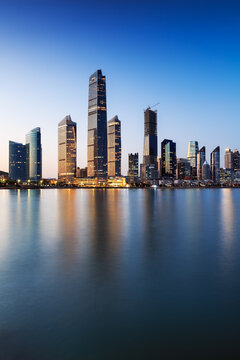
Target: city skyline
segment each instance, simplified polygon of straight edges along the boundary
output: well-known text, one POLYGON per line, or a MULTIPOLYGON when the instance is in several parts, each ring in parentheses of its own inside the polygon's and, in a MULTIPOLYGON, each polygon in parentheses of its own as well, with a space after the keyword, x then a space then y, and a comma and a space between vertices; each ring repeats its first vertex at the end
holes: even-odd
POLYGON ((1 100, 0 117, 4 123, 4 130, 0 135, 0 169, 8 172, 8 140, 24 143, 24 134, 30 129, 40 125, 42 133, 43 155, 43 177, 57 177, 57 142, 56 127, 60 120, 68 113, 78 125, 77 134, 78 141, 77 156, 77 165, 82 168, 87 165, 87 120, 88 78, 96 69, 101 68, 107 79, 108 120, 117 114, 122 121, 122 173, 126 176, 128 167, 128 154, 138 152, 141 160, 143 156, 143 110, 155 103, 160 102, 158 108, 158 154, 160 154, 160 144, 163 139, 171 139, 177 143, 177 157, 186 159, 188 142, 192 140, 198 141, 200 147, 206 146, 208 162, 212 150, 219 145, 221 149, 221 167, 224 163, 224 150, 229 147, 233 149, 240 147, 238 136, 240 130, 239 117, 240 111, 239 107, 240 79, 239 69, 240 53, 238 43, 239 36, 238 5, 234 2, 199 2, 185 6, 173 1, 170 6, 164 2, 149 2, 147 7, 132 2, 115 5, 114 10, 108 2, 104 1, 100 4, 94 4, 97 14, 100 10, 106 20, 101 35, 105 41, 93 42, 97 38, 99 27, 93 21, 90 29, 88 23, 89 15, 96 17, 90 5, 82 5, 72 2, 71 6, 62 1, 41 2, 36 0, 30 7, 30 1, 21 1, 22 7, 15 1, 0 3, 1 57, 0 62, 2 85, 0 92, 1 100), (87 31, 89 37, 85 40, 83 34, 87 31), (230 130, 225 131, 230 123, 230 130), (66 84, 70 85, 66 92, 66 84))

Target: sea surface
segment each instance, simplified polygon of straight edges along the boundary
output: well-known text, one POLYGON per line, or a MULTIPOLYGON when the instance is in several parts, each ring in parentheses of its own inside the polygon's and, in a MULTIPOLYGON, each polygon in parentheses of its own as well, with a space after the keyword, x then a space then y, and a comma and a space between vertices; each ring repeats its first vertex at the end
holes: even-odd
POLYGON ((95 189, 49 190, 0 190, 0 360, 57 360, 174 359, 221 359, 228 360, 240 358, 240 189, 188 189, 184 190, 152 189, 95 189))

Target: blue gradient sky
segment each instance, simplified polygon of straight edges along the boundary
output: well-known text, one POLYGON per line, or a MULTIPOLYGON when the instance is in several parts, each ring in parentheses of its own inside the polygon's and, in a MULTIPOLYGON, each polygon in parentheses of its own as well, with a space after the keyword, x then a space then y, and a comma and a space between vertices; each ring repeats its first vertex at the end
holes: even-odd
POLYGON ((8 170, 8 140, 24 142, 26 133, 32 128, 40 126, 42 130, 43 158, 43 177, 57 177, 57 124, 68 113, 78 125, 78 166, 86 166, 87 158, 87 117, 88 77, 100 67, 107 78, 107 94, 108 120, 117 114, 122 122, 123 174, 127 172, 127 153, 132 152, 139 152, 141 161, 143 145, 143 109, 152 104, 159 102, 158 119, 159 151, 161 140, 169 138, 177 142, 177 157, 186 157, 188 140, 198 140, 200 146, 206 145, 208 160, 210 153, 217 145, 221 145, 222 157, 225 147, 240 148, 240 1, 234 1, 100 1, 50 1, 40 0, 24 1, 0 0, 0 117, 1 121, 0 144, 0 170, 8 170))

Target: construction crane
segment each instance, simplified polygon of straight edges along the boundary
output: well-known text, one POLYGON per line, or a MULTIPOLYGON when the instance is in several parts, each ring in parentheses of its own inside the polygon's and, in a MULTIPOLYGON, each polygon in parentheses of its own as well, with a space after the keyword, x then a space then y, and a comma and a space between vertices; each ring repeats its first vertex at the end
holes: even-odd
POLYGON ((160 104, 159 102, 151 106, 148 106, 149 109, 151 109, 155 107, 160 104))

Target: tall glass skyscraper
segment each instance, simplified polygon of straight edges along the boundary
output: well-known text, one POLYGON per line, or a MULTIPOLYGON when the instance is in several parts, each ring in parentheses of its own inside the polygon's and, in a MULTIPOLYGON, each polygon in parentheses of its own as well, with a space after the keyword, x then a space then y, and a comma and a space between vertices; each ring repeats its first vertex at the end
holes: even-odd
POLYGON ((197 176, 198 180, 202 180, 202 167, 206 159, 206 149, 204 145, 198 152, 197 155, 197 176))
POLYGON ((9 178, 13 180, 18 180, 25 181, 26 179, 26 146, 20 143, 9 141, 9 178))
POLYGON ((71 120, 71 115, 67 115, 58 125, 58 178, 61 179, 70 180, 76 176, 76 152, 77 136, 76 129, 77 127, 76 123, 71 120))
POLYGON ((40 181, 42 177, 42 153, 41 136, 41 132, 39 127, 37 127, 29 132, 26 136, 26 178, 30 180, 36 181, 40 181))
POLYGON ((157 167, 158 169, 157 163, 158 149, 157 126, 157 111, 151 110, 149 106, 144 113, 144 138, 143 161, 143 167, 144 174, 143 178, 153 178, 151 179, 157 178, 157 167))
POLYGON ((225 151, 224 161, 225 163, 225 168, 228 169, 232 170, 233 168, 233 154, 230 148, 227 148, 225 151))
POLYGON ((115 116, 115 117, 108 121, 108 141, 107 139, 108 147, 108 176, 111 177, 121 176, 121 123, 117 116, 115 116))
POLYGON ((165 139, 164 139, 161 144, 162 173, 162 177, 174 179, 176 176, 176 162, 177 164, 176 157, 176 143, 171 140, 165 139))
POLYGON ((132 154, 133 153, 129 154, 128 172, 128 181, 131 185, 132 184, 138 181, 139 167, 139 158, 138 153, 132 154))
POLYGON ((196 178, 197 174, 197 154, 199 150, 198 143, 198 141, 189 141, 188 146, 187 159, 189 160, 191 169, 191 174, 192 178, 196 178))
POLYGON ((211 177, 214 182, 219 182, 220 170, 220 148, 218 145, 211 153, 210 158, 211 164, 211 177))
POLYGON ((240 155, 238 150, 236 148, 233 152, 232 158, 233 162, 233 171, 236 172, 240 170, 240 155))
POLYGON ((90 76, 89 81, 89 88, 88 111, 88 177, 92 177, 105 178, 107 177, 107 119, 106 96, 106 80, 104 75, 103 77, 101 70, 97 70, 94 74, 90 76))

